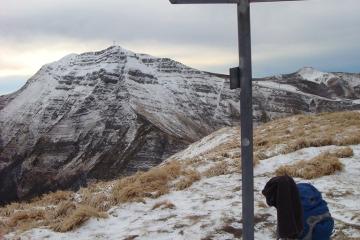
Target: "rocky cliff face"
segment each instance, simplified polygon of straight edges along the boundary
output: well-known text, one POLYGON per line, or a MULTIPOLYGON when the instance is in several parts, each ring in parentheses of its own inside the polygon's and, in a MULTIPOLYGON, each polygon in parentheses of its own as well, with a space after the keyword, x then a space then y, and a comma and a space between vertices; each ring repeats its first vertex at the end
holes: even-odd
MULTIPOLYGON (((107 179, 154 166, 170 155, 184 148, 189 144, 221 127, 237 124, 239 117, 239 91, 230 91, 227 77, 199 71, 172 60, 134 53, 118 47, 111 47, 102 51, 67 56, 58 61, 44 66, 31 78, 23 88, 12 94, 0 97, 0 202, 29 198, 43 192, 65 188, 76 188, 84 184, 88 178, 107 179)), ((315 70, 307 68, 293 74, 263 79, 254 80, 254 120, 258 122, 278 117, 302 112, 306 113, 344 109, 360 109, 358 100, 360 93, 360 76, 355 74, 333 73, 325 76, 315 70)))
POLYGON ((276 118, 280 115, 284 115, 304 113, 314 113, 334 111, 351 110, 359 109, 360 105, 360 74, 348 73, 328 73, 322 72, 310 67, 305 67, 295 73, 269 77, 261 79, 255 79, 254 86, 254 114, 256 119, 261 121, 265 118, 270 119, 276 118))

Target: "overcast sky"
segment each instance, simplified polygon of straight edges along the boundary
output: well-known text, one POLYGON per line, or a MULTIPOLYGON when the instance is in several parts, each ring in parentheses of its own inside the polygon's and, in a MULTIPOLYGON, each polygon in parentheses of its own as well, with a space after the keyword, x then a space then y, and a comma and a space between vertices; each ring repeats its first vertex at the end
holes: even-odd
MULTIPOLYGON (((132 51, 163 57, 169 57, 201 70, 224 73, 228 72, 228 68, 237 65, 236 5, 172 5, 166 0, 15 0, 0 0, 0 94, 11 92, 18 88, 45 63, 55 61, 70 53, 79 53, 104 49, 115 43, 132 51)), ((310 0, 300 2, 260 3, 252 4, 252 17, 253 71, 255 77, 293 72, 304 66, 312 66, 324 71, 339 71, 360 72, 360 0, 310 0)))

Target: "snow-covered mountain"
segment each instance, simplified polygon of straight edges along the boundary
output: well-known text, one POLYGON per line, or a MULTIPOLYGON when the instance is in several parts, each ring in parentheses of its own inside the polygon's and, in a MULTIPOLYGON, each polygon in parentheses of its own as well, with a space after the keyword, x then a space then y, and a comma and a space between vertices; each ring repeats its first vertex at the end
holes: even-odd
POLYGON ((290 84, 296 87, 301 91, 322 96, 327 98, 331 98, 360 99, 360 84, 359 82, 360 74, 348 73, 328 73, 320 71, 310 67, 304 67, 297 72, 293 74, 284 75, 282 78, 290 84), (310 82, 315 84, 308 83, 310 82))
MULTIPOLYGON (((84 184, 88 178, 106 179, 154 166, 172 154, 184 148, 189 144, 222 127, 235 125, 239 118, 239 91, 230 90, 227 76, 203 72, 166 58, 158 58, 143 54, 137 54, 115 46, 101 51, 69 55, 56 62, 43 66, 26 84, 22 89, 10 95, 0 96, 0 202, 23 199, 45 192, 61 188, 76 188, 84 184)), ((359 99, 360 93, 360 74, 331 73, 327 75, 305 68, 293 74, 254 80, 254 120, 258 122, 293 114, 350 109, 360 109, 359 99)))

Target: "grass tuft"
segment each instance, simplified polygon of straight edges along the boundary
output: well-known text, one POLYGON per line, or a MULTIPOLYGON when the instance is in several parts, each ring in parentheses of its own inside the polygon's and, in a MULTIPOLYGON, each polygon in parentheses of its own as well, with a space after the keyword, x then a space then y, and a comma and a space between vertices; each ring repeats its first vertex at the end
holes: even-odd
MULTIPOLYGON (((42 195, 38 200, 40 202, 44 204, 52 205, 56 205, 63 201, 65 201, 69 199, 73 196, 74 192, 68 191, 55 191, 57 192, 53 192, 46 194, 42 195)), ((37 201, 37 199, 35 199, 32 201, 37 201)))
POLYGON ((52 226, 53 230, 60 232, 66 232, 74 229, 80 226, 92 217, 97 218, 107 218, 108 216, 105 212, 100 212, 96 209, 89 206, 81 205, 77 207, 75 211, 59 223, 52 226))
POLYGON ((115 185, 112 190, 113 199, 115 203, 120 203, 138 201, 143 201, 144 198, 148 197, 152 198, 156 198, 169 192, 170 182, 181 174, 182 170, 180 163, 174 161, 152 169, 146 172, 142 172, 138 173, 133 176, 127 177, 118 181, 115 185))
POLYGON ((221 161, 212 166, 203 173, 203 175, 209 178, 212 177, 229 174, 230 172, 228 163, 224 161, 221 161))
POLYGON ((20 223, 25 221, 34 220, 36 221, 44 219, 45 215, 45 211, 41 210, 37 210, 39 211, 21 211, 14 213, 14 214, 10 219, 7 224, 8 226, 13 227, 17 227, 20 223))
POLYGON ((65 217, 71 214, 76 208, 76 204, 70 201, 63 201, 65 202, 61 202, 56 208, 53 214, 54 219, 60 218, 61 217, 65 217))
POLYGON ((175 189, 179 191, 182 190, 189 188, 195 182, 200 180, 201 178, 201 176, 199 172, 194 170, 188 170, 185 174, 185 176, 180 179, 175 185, 175 189))
POLYGON ((305 179, 312 179, 332 174, 343 169, 343 165, 342 164, 337 157, 329 153, 324 153, 310 160, 306 161, 301 161, 292 165, 287 165, 279 167, 276 171, 276 175, 280 176, 286 174, 293 177, 297 177, 305 179))
POLYGON ((152 208, 152 210, 159 209, 157 208, 166 209, 174 209, 177 207, 174 204, 169 201, 161 201, 163 202, 159 202, 155 204, 152 208))
POLYGON ((344 148, 339 148, 334 151, 331 152, 331 154, 339 158, 348 158, 354 156, 354 153, 352 148, 350 147, 342 147, 344 148))

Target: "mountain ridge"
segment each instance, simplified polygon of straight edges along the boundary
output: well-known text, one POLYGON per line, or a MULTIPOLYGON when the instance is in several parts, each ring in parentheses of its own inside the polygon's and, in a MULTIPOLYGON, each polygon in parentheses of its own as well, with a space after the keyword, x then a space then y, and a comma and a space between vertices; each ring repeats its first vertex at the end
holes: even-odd
MULTIPOLYGON (((48 194, 28 202, 13 203, 0 208, 0 233, 3 226, 6 239, 22 238, 87 239, 99 238, 110 239, 195 239, 227 239, 242 238, 241 168, 240 127, 225 127, 205 137, 172 156, 155 168, 130 176, 107 182, 100 181, 76 192, 60 191, 48 194)), ((291 169, 296 171, 287 172, 297 183, 310 182, 321 191, 323 198, 327 201, 331 214, 335 221, 335 229, 332 240, 358 239, 360 235, 359 199, 360 191, 358 173, 360 169, 360 111, 325 113, 314 115, 299 115, 275 120, 254 128, 254 149, 256 158, 254 162, 254 171, 255 239, 276 239, 276 208, 267 206, 265 197, 261 193, 265 185, 272 177, 291 169)))

